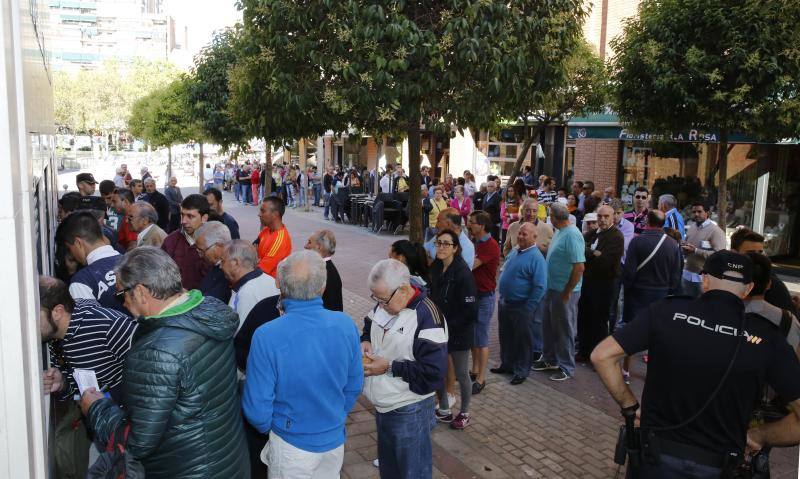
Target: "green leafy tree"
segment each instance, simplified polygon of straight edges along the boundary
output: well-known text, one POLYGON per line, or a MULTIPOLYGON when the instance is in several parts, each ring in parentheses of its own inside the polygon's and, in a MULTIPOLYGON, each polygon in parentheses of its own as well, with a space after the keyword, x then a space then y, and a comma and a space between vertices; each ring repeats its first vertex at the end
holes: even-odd
POLYGON ((690 0, 644 0, 639 7, 639 16, 626 22, 622 35, 611 44, 618 54, 613 60, 616 108, 622 120, 638 130, 676 132, 692 128, 720 132, 716 167, 718 171, 718 209, 720 227, 726 225, 728 140, 732 132, 752 134, 766 141, 800 135, 800 21, 800 2, 773 0, 746 0, 735 2, 716 0, 697 2, 690 0))
POLYGON ((174 81, 165 87, 155 91, 135 102, 128 120, 128 129, 134 136, 144 139, 153 147, 167 147, 169 157, 168 176, 171 175, 171 146, 177 143, 184 143, 195 140, 199 141, 202 137, 201 131, 193 117, 189 112, 188 89, 188 81, 185 77, 174 81))
POLYGON ((75 73, 59 72, 54 73, 54 96, 55 120, 58 125, 67 127, 73 132, 104 134, 117 133, 125 129, 134 103, 154 90, 164 87, 178 77, 178 72, 174 65, 166 62, 136 59, 130 65, 111 58, 94 70, 81 70, 75 73))
MULTIPOLYGON (((246 147, 248 138, 244 127, 234 118, 230 108, 229 71, 236 63, 240 56, 242 30, 240 25, 216 33, 210 44, 202 50, 195 60, 191 76, 187 78, 187 99, 190 114, 205 137, 221 146, 223 150, 238 152, 246 147)), ((202 141, 200 147, 200 188, 204 185, 203 172, 202 141)))
MULTIPOLYGON (((238 112, 250 111, 252 126, 270 140, 306 137, 330 129, 338 132, 350 127, 379 136, 386 134, 409 138, 410 203, 420 204, 420 127, 448 133, 451 126, 487 128, 502 118, 501 98, 509 92, 505 81, 527 73, 546 85, 550 73, 577 47, 585 14, 580 0, 552 0, 544 3, 532 0, 452 0, 447 2, 391 0, 314 0, 302 2, 291 0, 244 0, 245 55, 231 73, 231 89, 238 112)), ((411 207, 410 212, 411 238, 419 241, 422 236, 421 208, 411 207)))
MULTIPOLYGON (((534 71, 508 80, 508 94, 502 100, 508 118, 514 118, 516 124, 523 124, 523 144, 518 154, 509 183, 513 183, 534 141, 538 141, 542 132, 550 125, 565 125, 570 118, 603 111, 609 100, 609 81, 606 66, 588 43, 582 40, 565 60, 563 67, 554 57, 544 66, 551 71, 543 77, 536 76, 534 71)), ((553 51, 545 47, 543 54, 553 51)), ((528 52, 529 56, 534 57, 539 54, 528 52)))

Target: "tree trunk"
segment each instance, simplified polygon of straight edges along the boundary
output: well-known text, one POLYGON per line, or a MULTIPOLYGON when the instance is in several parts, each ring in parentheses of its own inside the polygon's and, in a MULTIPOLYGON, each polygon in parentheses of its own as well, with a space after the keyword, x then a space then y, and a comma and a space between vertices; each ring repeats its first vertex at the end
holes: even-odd
POLYGON ((201 142, 198 143, 199 147, 199 192, 201 195, 204 191, 205 180, 204 175, 204 164, 203 143, 201 142))
POLYGON ((171 145, 167 147, 168 151, 168 160, 166 176, 168 177, 166 179, 166 183, 168 186, 170 178, 173 176, 172 169, 172 162, 171 145))
POLYGON ((410 127, 407 131, 409 146, 409 170, 410 188, 408 213, 409 215, 409 241, 421 243, 423 242, 422 208, 420 192, 421 185, 420 164, 420 134, 419 125, 415 124, 410 127))
POLYGON ((522 148, 517 157, 510 177, 507 184, 509 186, 513 184, 529 150, 533 142, 533 139, 539 136, 539 128, 532 128, 524 127, 524 139, 522 148))
POLYGON ((265 179, 265 187, 264 194, 267 198, 272 192, 272 166, 273 168, 272 159, 272 155, 271 146, 267 144, 266 149, 265 161, 266 165, 265 173, 267 177, 265 179))
POLYGON ((728 146, 728 131, 724 129, 720 132, 720 141, 718 147, 717 160, 719 171, 718 196, 717 200, 718 216, 718 225, 725 233, 727 226, 726 227, 727 205, 727 168, 728 146))
POLYGON ((373 193, 375 197, 379 193, 380 185, 380 159, 383 152, 385 138, 383 135, 379 140, 377 144, 377 151, 375 171, 375 177, 373 183, 373 193))

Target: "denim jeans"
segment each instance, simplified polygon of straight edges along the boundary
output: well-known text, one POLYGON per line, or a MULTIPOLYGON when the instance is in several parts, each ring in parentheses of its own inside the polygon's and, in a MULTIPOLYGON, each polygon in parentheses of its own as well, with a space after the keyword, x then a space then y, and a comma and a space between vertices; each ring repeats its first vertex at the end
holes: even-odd
POLYGON ((492 316, 494 312, 496 299, 494 291, 485 295, 478 296, 478 308, 477 323, 474 329, 474 347, 481 348, 489 346, 489 334, 492 316))
POLYGON ((633 287, 626 287, 624 291, 623 316, 623 323, 628 323, 634 320, 639 311, 651 304, 666 298, 669 292, 667 289, 644 289, 633 287))
POLYGON ((632 471, 629 466, 626 474, 626 478, 635 479, 670 479, 678 477, 690 479, 716 479, 720 478, 722 470, 718 468, 697 463, 691 460, 679 458, 672 456, 661 454, 659 465, 650 465, 645 459, 639 466, 637 471, 632 471))
POLYGON ((498 306, 498 318, 501 364, 501 368, 512 370, 515 376, 528 377, 530 371, 532 352, 532 343, 531 324, 533 320, 534 310, 528 307, 526 303, 515 305, 505 303, 501 297, 498 306))
POLYGON ((543 299, 546 308, 543 320, 543 360, 551 364, 558 365, 568 376, 573 376, 575 369, 575 340, 577 317, 577 307, 580 297, 580 292, 573 291, 566 304, 560 299, 561 291, 548 289, 543 299))
POLYGON ((331 193, 327 192, 323 195, 324 206, 324 210, 323 214, 325 219, 328 219, 331 205, 331 193))
POLYGON ((249 184, 242 184, 242 202, 246 204, 252 203, 251 202, 252 198, 251 197, 251 185, 249 184))
POLYGON ((319 202, 321 197, 321 193, 322 185, 318 183, 314 183, 312 188, 314 200, 314 206, 319 206, 319 202))
POLYGON ((287 199, 286 204, 289 206, 295 206, 295 198, 294 189, 293 185, 287 183, 286 187, 287 199))
POLYGON ((378 448, 379 470, 381 479, 420 479, 432 477, 432 447, 430 434, 435 421, 433 413, 434 409, 434 400, 432 396, 421 401, 384 413, 376 412, 376 420, 378 440, 378 448))
POLYGON ((236 201, 240 201, 241 195, 241 184, 239 183, 235 183, 234 186, 234 193, 236 201))
POLYGON ((301 186, 297 188, 298 192, 298 199, 297 206, 305 206, 307 198, 306 199, 306 194, 307 192, 305 187, 301 186))
POLYGON ((533 319, 531 323, 532 349, 534 355, 540 355, 543 350, 543 322, 545 307, 544 297, 536 309, 533 314, 533 319))

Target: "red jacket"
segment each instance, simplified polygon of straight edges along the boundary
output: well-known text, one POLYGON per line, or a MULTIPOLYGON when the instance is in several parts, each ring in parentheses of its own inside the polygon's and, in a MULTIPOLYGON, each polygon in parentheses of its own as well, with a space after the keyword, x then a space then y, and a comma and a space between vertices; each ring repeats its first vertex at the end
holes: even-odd
POLYGON ((258 169, 254 169, 251 175, 251 183, 255 189, 258 187, 260 178, 260 174, 258 169))
POLYGON ((169 234, 164 240, 161 247, 178 265, 181 273, 182 285, 186 290, 198 289, 207 271, 207 266, 205 262, 198 254, 196 247, 189 244, 181 228, 169 234))

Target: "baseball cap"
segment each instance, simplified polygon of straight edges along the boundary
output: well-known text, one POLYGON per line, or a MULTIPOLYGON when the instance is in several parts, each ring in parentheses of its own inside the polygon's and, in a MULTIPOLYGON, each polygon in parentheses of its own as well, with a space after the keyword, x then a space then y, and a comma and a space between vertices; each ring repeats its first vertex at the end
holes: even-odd
POLYGON ((753 282, 753 263, 747 256, 728 250, 720 250, 707 258, 704 266, 703 273, 722 279, 747 284, 753 282), (733 275, 729 273, 738 273, 738 275, 733 275))
POLYGON ((596 213, 588 213, 584 216, 583 221, 586 222, 597 222, 598 218, 596 213))
POLYGON ((92 173, 81 173, 76 176, 76 183, 84 182, 96 184, 98 183, 95 179, 92 173))

